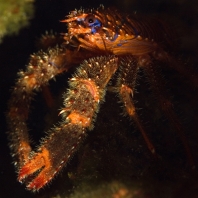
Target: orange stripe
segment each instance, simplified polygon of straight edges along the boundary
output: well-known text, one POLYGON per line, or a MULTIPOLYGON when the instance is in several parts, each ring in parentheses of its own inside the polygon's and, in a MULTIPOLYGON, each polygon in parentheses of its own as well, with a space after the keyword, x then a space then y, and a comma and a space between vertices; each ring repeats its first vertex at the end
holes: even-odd
POLYGON ((82 115, 80 115, 80 114, 76 112, 73 112, 69 114, 67 118, 71 119, 70 120, 70 123, 79 125, 80 124, 84 127, 89 127, 90 125, 91 119, 82 115))

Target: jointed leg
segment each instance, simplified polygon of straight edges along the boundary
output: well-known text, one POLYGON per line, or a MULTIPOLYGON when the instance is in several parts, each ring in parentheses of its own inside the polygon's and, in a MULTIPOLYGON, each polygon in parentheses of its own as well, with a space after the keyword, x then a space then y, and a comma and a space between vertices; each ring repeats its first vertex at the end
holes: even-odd
MULTIPOLYGON (((14 87, 13 88, 10 101, 9 102, 9 110, 7 115, 10 131, 10 135, 11 143, 10 147, 13 153, 13 156, 16 156, 16 160, 15 164, 17 168, 22 166, 28 157, 29 153, 31 150, 26 124, 25 124, 28 118, 30 104, 35 91, 37 91, 43 88, 47 85, 49 80, 53 78, 60 73, 68 70, 72 66, 79 65, 80 62, 86 58, 90 57, 92 55, 90 53, 86 53, 83 51, 78 51, 67 49, 61 49, 57 47, 49 49, 45 52, 41 51, 35 54, 31 55, 29 64, 28 65, 26 71, 22 71, 18 73, 19 76, 14 87)), ((50 106, 52 102, 48 101, 50 106)))
POLYGON ((137 114, 133 99, 133 93, 135 89, 136 78, 138 67, 138 65, 136 59, 133 57, 129 57, 128 59, 123 61, 121 71, 121 75, 119 78, 118 85, 119 89, 118 91, 120 95, 121 101, 123 102, 125 109, 129 117, 132 118, 140 131, 148 147, 148 148, 151 152, 151 153, 155 155, 155 149, 152 143, 148 137, 138 115, 137 114))
MULTIPOLYGON (((27 184, 27 188, 34 191, 38 190, 51 180, 56 173, 66 164, 72 154, 77 150, 78 146, 85 134, 85 130, 88 128, 92 128, 94 119, 99 108, 100 101, 102 101, 105 94, 105 88, 107 84, 117 68, 117 59, 113 57, 100 57, 102 58, 91 59, 87 61, 79 68, 74 76, 69 82, 70 88, 65 95, 64 107, 60 113, 63 119, 61 123, 49 132, 49 136, 42 141, 36 152, 31 152, 30 154, 31 149, 29 144, 26 126, 26 122, 28 115, 28 110, 25 110, 25 106, 29 106, 30 100, 34 86, 29 86, 25 85, 25 90, 19 91, 18 89, 23 87, 26 78, 22 76, 18 81, 16 86, 17 90, 13 92, 13 97, 18 98, 15 100, 10 100, 10 109, 8 116, 12 132, 11 137, 13 141, 12 145, 17 156, 19 159, 19 181, 25 182, 27 184)), ((29 76, 28 78, 34 74, 34 71, 33 74, 25 73, 25 76, 29 76)), ((39 80, 31 78, 33 81, 39 80)))
POLYGON ((64 70, 65 63, 63 51, 56 48, 57 49, 52 49, 45 53, 41 51, 35 54, 30 57, 30 62, 25 72, 22 71, 18 73, 19 77, 17 80, 15 85, 12 91, 11 98, 9 102, 9 110, 7 116, 8 123, 9 125, 11 145, 10 146, 14 156, 17 158, 15 164, 17 168, 21 167, 25 162, 28 158, 31 148, 28 135, 28 130, 26 124, 27 118, 28 120, 29 109, 32 98, 34 94, 34 90, 39 90, 42 85, 46 85, 51 78, 60 73, 64 70))

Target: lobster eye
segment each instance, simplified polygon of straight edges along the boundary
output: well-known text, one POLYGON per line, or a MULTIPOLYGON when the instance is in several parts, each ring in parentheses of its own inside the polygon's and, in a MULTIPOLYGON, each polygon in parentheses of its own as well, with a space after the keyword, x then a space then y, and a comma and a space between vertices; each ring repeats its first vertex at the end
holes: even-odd
POLYGON ((89 19, 88 20, 89 23, 93 23, 93 19, 91 18, 89 19))
POLYGON ((90 14, 88 15, 87 15, 84 21, 84 23, 86 26, 91 28, 91 33, 93 34, 97 32, 100 28, 102 25, 101 21, 97 18, 94 16, 96 15, 90 14))
POLYGON ((92 26, 96 19, 94 15, 90 14, 85 18, 85 22, 88 26, 92 26))

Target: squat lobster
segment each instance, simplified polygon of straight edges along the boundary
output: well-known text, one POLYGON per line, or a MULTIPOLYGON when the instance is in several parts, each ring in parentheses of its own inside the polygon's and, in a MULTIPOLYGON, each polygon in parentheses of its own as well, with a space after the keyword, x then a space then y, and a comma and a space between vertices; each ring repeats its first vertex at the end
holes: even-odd
POLYGON ((161 106, 163 111, 176 129, 185 147, 189 161, 193 167, 194 165, 193 159, 188 145, 185 139, 183 130, 179 120, 174 112, 168 95, 165 90, 160 74, 157 70, 156 65, 162 63, 170 64, 172 59, 166 50, 170 47, 170 43, 171 36, 164 24, 157 20, 146 20, 139 18, 135 15, 130 16, 122 14, 114 10, 102 7, 97 9, 87 10, 78 10, 72 11, 64 21, 68 26, 68 33, 64 35, 65 43, 58 47, 48 49, 47 52, 39 51, 38 53, 31 55, 26 71, 19 72, 19 77, 12 91, 7 117, 10 130, 11 149, 16 160, 15 164, 18 170, 18 180, 26 184, 27 188, 33 191, 37 191, 50 181, 68 161, 73 154, 78 148, 82 140, 86 135, 86 129, 91 130, 101 103, 103 101, 108 83, 114 76, 114 72, 118 73, 115 91, 119 94, 125 110, 129 117, 133 119, 143 136, 150 151, 155 155, 155 148, 147 136, 144 127, 137 114, 133 99, 136 81, 137 73, 140 67, 144 69, 148 76, 154 92, 161 106), (57 75, 69 70, 69 68, 81 64, 76 70, 76 72, 69 81, 69 88, 67 92, 64 96, 64 106, 60 112, 63 121, 51 129, 47 137, 43 140, 36 151, 32 151, 28 135, 27 122, 31 101, 35 91, 37 91, 57 75))

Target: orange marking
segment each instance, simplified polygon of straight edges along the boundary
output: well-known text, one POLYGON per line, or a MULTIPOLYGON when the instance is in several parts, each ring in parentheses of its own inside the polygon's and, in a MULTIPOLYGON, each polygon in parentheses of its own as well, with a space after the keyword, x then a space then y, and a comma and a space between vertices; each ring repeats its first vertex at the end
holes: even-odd
POLYGON ((99 94, 98 89, 94 81, 90 80, 80 80, 81 82, 85 84, 88 90, 91 94, 93 97, 95 101, 99 102, 100 97, 99 94))
MULTIPOLYGON (((45 148, 43 148, 41 153, 38 153, 35 157, 31 159, 23 166, 19 172, 19 176, 18 179, 19 181, 23 180, 23 178, 27 177, 27 176, 32 174, 37 171, 43 167, 45 167, 45 169, 50 169, 51 167, 51 161, 49 155, 50 157, 49 151, 45 148)), ((42 174, 42 170, 41 173, 39 174, 42 174)))
POLYGON ((127 87, 126 85, 122 85, 120 90, 120 94, 122 95, 125 106, 127 111, 130 116, 135 116, 136 113, 135 108, 132 102, 131 101, 130 95, 133 96, 133 92, 131 88, 127 87))
POLYGON ((36 85, 37 81, 35 76, 33 73, 32 75, 26 76, 25 76, 23 81, 26 87, 28 88, 32 88, 36 85))
POLYGON ((139 119, 137 114, 136 113, 135 107, 131 97, 133 96, 133 92, 132 89, 125 85, 122 85, 120 90, 120 94, 121 94, 127 111, 130 117, 131 116, 133 118, 137 125, 147 145, 152 154, 156 155, 155 154, 155 148, 150 140, 147 135, 144 129, 140 120, 139 119))
POLYGON ((39 174, 34 177, 27 186, 28 189, 31 190, 35 191, 40 189, 41 188, 48 182, 52 179, 55 172, 51 163, 50 155, 49 150, 43 147, 41 153, 39 153, 33 158, 29 160, 29 162, 24 165, 19 172, 19 175, 18 180, 21 181, 25 178, 31 177, 32 175, 33 174, 40 170, 39 174))
POLYGON ((38 177, 37 177, 31 182, 27 185, 27 188, 30 190, 34 190, 32 191, 39 190, 41 188, 49 181, 47 177, 46 179, 46 175, 48 174, 43 174, 43 172, 41 172, 38 177))
POLYGON ((48 172, 49 171, 44 169, 36 178, 31 181, 33 182, 30 182, 27 186, 28 189, 31 190, 35 191, 38 190, 44 186, 51 178, 52 174, 48 172))
POLYGON ((91 119, 79 114, 80 113, 72 112, 68 117, 66 117, 70 119, 70 123, 79 125, 81 123, 83 127, 87 127, 91 125, 90 124, 91 119))

